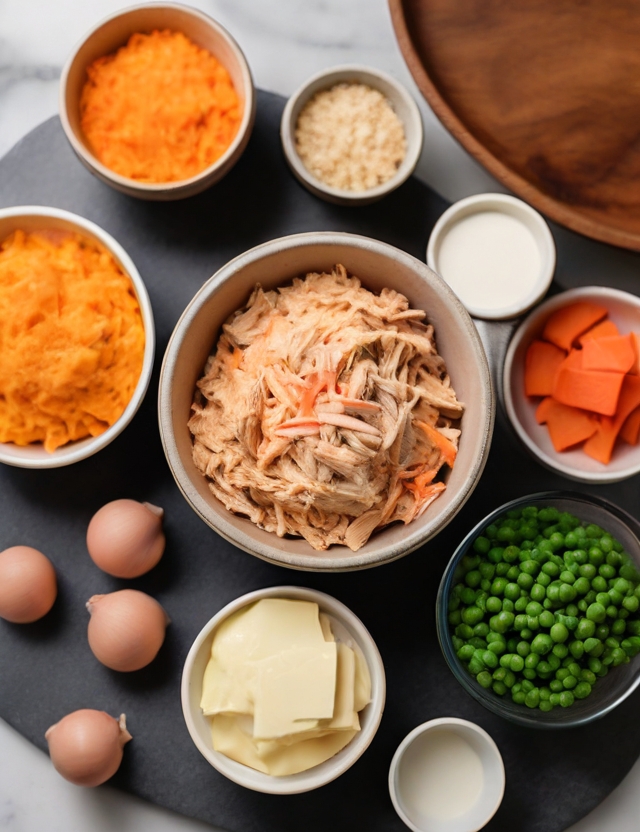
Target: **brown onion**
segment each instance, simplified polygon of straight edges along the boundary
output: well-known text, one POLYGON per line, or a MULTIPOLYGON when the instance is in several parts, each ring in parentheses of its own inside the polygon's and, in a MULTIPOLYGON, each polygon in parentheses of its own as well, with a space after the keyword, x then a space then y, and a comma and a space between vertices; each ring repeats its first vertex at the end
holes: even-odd
POLYGON ((164 640, 166 626, 169 620, 164 610, 156 600, 141 591, 125 589, 104 595, 93 595, 86 604, 91 616, 88 627, 88 639, 91 650, 101 663, 114 670, 126 672, 137 670, 149 664, 156 656, 164 640))
POLYGON ((123 713, 118 721, 105 712, 91 709, 81 709, 69 714, 48 729, 44 736, 48 742, 51 759, 56 770, 65 778, 75 784, 92 787, 99 785, 107 780, 117 771, 123 756, 123 745, 132 738, 126 727, 126 719, 123 713))
POLYGON ((122 578, 133 578, 144 574, 156 565, 162 556, 165 546, 165 536, 162 530, 163 509, 148 503, 142 503, 128 499, 120 499, 108 503, 98 510, 89 523, 87 534, 87 546, 90 556, 99 568, 111 575, 122 578))
POLYGON ((14 623, 30 623, 44 616, 52 607, 57 595, 57 587, 56 574, 53 566, 47 557, 39 551, 31 547, 19 545, 0 552, 0 617, 14 623))

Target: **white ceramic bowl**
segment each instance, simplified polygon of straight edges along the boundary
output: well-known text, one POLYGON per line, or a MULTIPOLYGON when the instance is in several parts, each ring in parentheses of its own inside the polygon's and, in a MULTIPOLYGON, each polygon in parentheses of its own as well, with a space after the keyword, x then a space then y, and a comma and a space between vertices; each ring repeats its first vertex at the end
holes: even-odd
POLYGON ((476 832, 487 824, 499 807, 503 797, 505 785, 505 771, 500 753, 494 741, 482 728, 466 720, 445 717, 431 720, 417 727, 407 735, 398 748, 392 760, 389 773, 389 789, 394 808, 404 823, 414 832, 476 832), (472 794, 467 808, 460 804, 463 787, 472 788, 470 781, 475 773, 479 792, 474 802, 472 794))
MULTIPOLYGON (((427 264, 447 281, 447 276, 442 267, 441 252, 444 240, 461 221, 474 215, 496 212, 516 220, 528 230, 538 251, 540 266, 535 282, 512 299, 497 304, 487 303, 482 305, 466 301, 463 290, 459 290, 459 294, 468 311, 475 317, 492 320, 504 320, 521 315, 543 298, 551 283, 555 269, 556 255, 554 240, 547 224, 539 213, 521 200, 505 194, 490 193, 470 196, 455 203, 443 213, 432 230, 427 247, 427 264)), ((510 239, 504 239, 504 252, 509 251, 510 239)), ((465 241, 472 252, 476 243, 465 241)), ((517 257, 518 251, 511 251, 509 255, 517 257)), ((517 273, 514 277, 514 286, 517 282, 517 273)))
POLYGON ((546 426, 537 424, 534 414, 541 397, 529 398, 524 394, 524 368, 526 352, 531 342, 541 335, 547 319, 556 310, 578 300, 588 300, 606 307, 609 311, 609 317, 623 333, 633 331, 640 332, 640 298, 616 289, 596 286, 568 290, 545 301, 522 322, 513 336, 506 353, 503 372, 503 393, 505 408, 512 425, 518 436, 533 456, 546 467, 576 481, 590 483, 613 483, 630 477, 640 472, 640 445, 631 446, 621 441, 617 441, 610 464, 605 465, 589 457, 579 448, 560 453, 555 451, 546 426))
POLYGON ((167 460, 180 490, 197 514, 220 535, 242 549, 271 562, 297 569, 328 571, 360 569, 385 563, 411 552, 442 530, 455 516, 475 488, 485 464, 493 431, 494 403, 491 381, 486 358, 475 326, 453 292, 422 262, 391 246, 368 238, 342 233, 318 232, 288 236, 260 245, 226 264, 197 292, 177 324, 166 351, 160 378, 159 413, 161 436, 167 460), (353 552, 345 546, 333 546, 321 553, 299 538, 280 538, 255 526, 249 519, 231 513, 212 495, 207 482, 192 460, 193 441, 187 425, 197 383, 224 321, 244 304, 257 283, 267 290, 286 284, 295 277, 314 271, 330 271, 338 262, 350 273, 358 276, 366 288, 379 293, 385 286, 405 294, 413 307, 426 310, 428 320, 434 327, 439 353, 443 356, 456 394, 466 404, 457 462, 447 478, 447 489, 428 508, 421 517, 406 526, 395 524, 375 533, 359 551, 353 552))
POLYGON ((100 244, 110 252, 125 274, 130 278, 140 307, 145 333, 145 349, 141 374, 133 395, 121 417, 101 435, 69 443, 50 453, 45 450, 41 443, 19 446, 12 443, 0 443, 0 462, 19 467, 40 469, 61 467, 77 462, 94 454, 114 440, 130 422, 141 404, 149 384, 155 353, 155 332, 153 314, 146 288, 132 260, 114 238, 94 223, 70 212, 54 208, 38 206, 20 206, 0 210, 0 242, 17 229, 28 231, 53 229, 78 233, 100 244))
POLYGON ((381 657, 373 639, 360 620, 340 601, 319 591, 295 586, 280 586, 258 590, 239 597, 220 610, 204 627, 194 642, 186 658, 182 677, 181 696, 183 713, 188 730, 195 745, 209 763, 227 778, 249 789, 270 794, 295 794, 312 790, 331 782, 352 766, 369 746, 379 726, 384 708, 386 693, 385 673, 381 657), (371 678, 371 701, 360 713, 361 730, 348 745, 331 758, 313 768, 292 775, 277 777, 260 772, 231 759, 213 749, 210 723, 202 713, 200 705, 204 672, 210 656, 212 641, 216 628, 232 614, 250 604, 264 598, 281 598, 317 602, 321 611, 329 615, 336 638, 348 643, 361 653, 367 664, 371 678))
POLYGON ((66 135, 80 161, 96 176, 114 188, 131 196, 149 200, 173 200, 188 197, 203 191, 226 175, 239 159, 248 143, 255 117, 256 101, 251 73, 243 53, 234 39, 220 24, 199 10, 174 3, 150 3, 119 11, 104 20, 92 29, 75 48, 64 67, 61 75, 59 105, 61 122, 66 135), (228 71, 235 88, 243 102, 243 117, 236 136, 223 155, 210 166, 188 179, 165 183, 141 183, 112 171, 100 162, 93 153, 81 129, 80 100, 82 90, 87 78, 87 68, 95 59, 111 54, 126 44, 131 34, 156 30, 182 31, 192 42, 206 49, 218 59, 228 71))
POLYGON ((333 203, 349 205, 365 205, 377 201, 400 186, 412 173, 419 159, 423 141, 423 125, 418 107, 406 89, 394 78, 379 70, 359 65, 342 65, 317 73, 305 82, 289 99, 283 112, 281 123, 281 140, 286 159, 296 178, 315 195, 333 203), (335 188, 325 184, 310 173, 298 155, 295 142, 295 130, 300 112, 309 100, 319 91, 331 88, 339 83, 361 83, 380 91, 387 98, 403 125, 407 144, 407 152, 396 173, 386 182, 365 191, 351 191, 335 188))

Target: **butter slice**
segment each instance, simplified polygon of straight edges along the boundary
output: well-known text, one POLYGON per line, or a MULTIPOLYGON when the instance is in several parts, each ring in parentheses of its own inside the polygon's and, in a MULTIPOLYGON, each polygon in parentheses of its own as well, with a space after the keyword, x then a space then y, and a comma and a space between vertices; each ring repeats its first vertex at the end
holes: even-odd
POLYGON ((316 728, 318 719, 329 719, 333 716, 335 699, 337 664, 337 647, 335 642, 323 641, 322 647, 301 647, 285 650, 260 662, 254 714, 254 738, 262 740, 275 739, 316 728))

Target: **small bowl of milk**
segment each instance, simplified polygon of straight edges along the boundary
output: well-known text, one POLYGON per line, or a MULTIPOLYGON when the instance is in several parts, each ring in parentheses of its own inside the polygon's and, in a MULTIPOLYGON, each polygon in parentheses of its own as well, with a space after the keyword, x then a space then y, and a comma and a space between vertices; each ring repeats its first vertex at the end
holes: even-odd
POLYGON ((504 320, 521 315, 537 303, 547 291, 554 274, 556 258, 555 244, 548 226, 540 214, 521 200, 505 194, 480 194, 457 201, 441 215, 431 234, 427 249, 427 262, 452 288, 472 316, 492 320, 504 320))
POLYGON ((505 787, 505 770, 500 753, 494 741, 482 728, 471 722, 456 718, 438 718, 419 725, 404 738, 394 755, 389 772, 389 789, 394 808, 404 823, 414 832, 476 832, 484 827, 494 815, 501 803, 505 787))

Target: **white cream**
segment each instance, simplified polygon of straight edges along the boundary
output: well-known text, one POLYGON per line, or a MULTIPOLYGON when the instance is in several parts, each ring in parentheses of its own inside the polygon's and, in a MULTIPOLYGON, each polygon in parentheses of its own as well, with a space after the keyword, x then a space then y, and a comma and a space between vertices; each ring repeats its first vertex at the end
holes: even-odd
POLYGON ((465 216, 450 226, 443 235, 437 256, 437 270, 459 297, 465 306, 473 312, 505 310, 525 302, 531 295, 541 276, 542 260, 538 244, 532 232, 523 221, 513 215, 494 210, 482 210, 465 216))
POLYGON ((484 786, 484 775, 482 761, 470 744, 454 730, 443 728, 426 732, 415 740, 408 748, 402 760, 399 780, 402 802, 424 818, 443 821, 459 817, 471 809, 479 798, 484 786))

